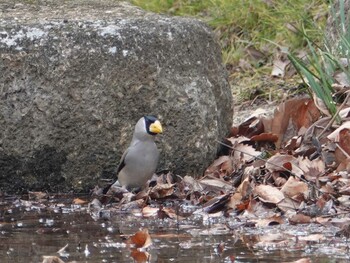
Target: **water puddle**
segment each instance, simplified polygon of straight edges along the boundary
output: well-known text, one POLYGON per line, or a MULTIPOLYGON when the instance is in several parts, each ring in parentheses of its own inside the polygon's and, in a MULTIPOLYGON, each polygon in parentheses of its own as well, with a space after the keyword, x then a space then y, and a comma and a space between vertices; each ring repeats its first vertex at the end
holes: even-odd
POLYGON ((73 197, 54 197, 49 200, 37 202, 14 198, 0 200, 0 262, 43 262, 43 256, 58 256, 65 262, 134 262, 137 251, 125 243, 127 239, 141 229, 148 229, 152 240, 152 245, 145 250, 150 254, 150 262, 294 262, 303 258, 311 259, 303 262, 349 262, 349 247, 345 238, 335 236, 338 228, 312 224, 292 226, 287 224, 264 227, 250 227, 248 222, 240 222, 233 218, 204 216, 196 213, 186 218, 178 218, 152 219, 139 216, 135 213, 127 213, 110 209, 103 210, 109 215, 96 220, 92 217, 87 204, 78 205, 73 203, 73 197))

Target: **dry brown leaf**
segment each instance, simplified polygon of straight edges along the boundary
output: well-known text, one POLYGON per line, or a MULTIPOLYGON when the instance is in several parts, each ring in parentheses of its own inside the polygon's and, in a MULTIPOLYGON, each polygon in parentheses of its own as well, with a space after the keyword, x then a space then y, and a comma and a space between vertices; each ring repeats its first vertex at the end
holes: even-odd
POLYGON ((80 205, 82 205, 88 203, 88 202, 89 201, 78 198, 75 198, 73 201, 73 204, 80 205))
POLYGON ((328 109, 326 105, 323 100, 318 97, 314 92, 313 95, 313 100, 317 108, 325 115, 329 117, 331 117, 331 114, 330 114, 328 109))
POLYGON ((297 161, 298 165, 303 172, 304 172, 304 176, 308 181, 312 181, 315 182, 325 171, 325 165, 324 161, 320 157, 311 161, 308 158, 298 157, 297 161))
POLYGON ((215 160, 214 161, 207 169, 205 173, 206 174, 211 174, 216 173, 214 172, 220 173, 222 165, 223 166, 225 166, 226 170, 230 173, 231 173, 233 168, 232 167, 232 162, 230 157, 225 155, 226 156, 221 156, 215 160))
POLYGON ((236 192, 236 193, 232 195, 228 203, 227 202, 227 207, 234 209, 236 209, 236 206, 240 204, 242 199, 242 197, 241 193, 236 192))
POLYGON ((236 191, 231 197, 230 200, 227 205, 228 208, 237 209, 235 210, 241 211, 245 210, 250 203, 250 202, 248 199, 246 202, 242 202, 242 198, 245 197, 249 196, 248 195, 251 191, 251 187, 249 181, 249 177, 247 177, 239 186, 236 191))
POLYGON ((284 149, 289 151, 293 151, 300 147, 302 142, 302 138, 304 137, 301 136, 295 136, 289 140, 286 144, 284 148, 284 149))
POLYGON ((243 201, 238 204, 237 204, 235 209, 239 212, 241 212, 247 210, 249 208, 251 201, 252 200, 246 200, 244 201, 243 201))
POLYGON ((326 137, 330 140, 336 142, 340 142, 341 139, 339 135, 340 132, 345 129, 350 129, 350 121, 347 121, 345 122, 339 127, 326 137))
POLYGON ((302 127, 307 128, 312 124, 319 118, 320 114, 311 99, 291 99, 279 105, 279 106, 275 111, 271 126, 271 132, 279 137, 278 141, 275 143, 278 149, 282 144, 298 134, 298 133, 302 127))
POLYGON ((345 151, 344 155, 348 154, 347 155, 346 157, 349 158, 350 154, 350 129, 343 129, 339 134, 340 137, 339 146, 343 151, 345 151))
POLYGON ((297 210, 300 205, 300 202, 297 201, 287 197, 286 198, 277 204, 278 208, 284 212, 291 211, 293 211, 297 210))
POLYGON ((292 216, 288 219, 291 224, 304 224, 311 223, 311 217, 309 216, 307 216, 303 214, 296 214, 292 216))
POLYGON ((331 219, 329 218, 321 217, 317 217, 314 219, 316 223, 327 226, 328 225, 330 225, 330 221, 331 219))
POLYGON ((341 110, 340 109, 339 116, 343 119, 350 117, 350 107, 346 107, 348 108, 345 108, 341 110))
POLYGON ((158 199, 163 198, 170 196, 174 193, 174 184, 170 184, 166 183, 168 184, 158 184, 152 188, 149 194, 150 197, 154 199, 158 199))
POLYGON ((251 139, 251 141, 258 142, 273 142, 273 143, 277 142, 278 138, 278 136, 272 133, 260 133, 262 134, 252 136, 251 139))
POLYGON ((238 130, 237 135, 243 136, 249 138, 255 135, 257 135, 263 132, 264 132, 264 127, 263 123, 259 118, 255 116, 251 116, 251 117, 238 126, 238 130))
POLYGON ((199 182, 206 191, 210 190, 215 191, 225 191, 230 190, 233 188, 231 184, 227 182, 220 179, 203 179, 199 181, 199 182))
POLYGON ((264 204, 260 201, 252 198, 249 203, 248 206, 248 207, 244 212, 243 214, 245 217, 255 219, 259 214, 259 216, 264 215, 264 217, 271 217, 275 215, 276 215, 275 211, 264 204))
POLYGON ((142 216, 146 218, 152 217, 156 217, 159 210, 159 208, 147 206, 146 206, 142 208, 142 216))
POLYGON ((134 262, 139 263, 144 263, 149 262, 150 254, 147 252, 140 251, 136 249, 133 249, 131 252, 130 256, 134 259, 134 262))
POLYGON ((182 181, 187 189, 188 188, 193 191, 198 192, 199 192, 203 191, 203 187, 201 185, 198 181, 191 176, 187 175, 182 179, 182 181))
POLYGON ((345 172, 350 173, 350 158, 344 158, 340 163, 337 168, 336 171, 338 172, 343 171, 347 171, 345 172))
POLYGON ((299 178, 300 177, 304 174, 304 172, 299 166, 298 159, 290 155, 284 155, 276 154, 267 160, 266 167, 270 172, 276 172, 274 171, 281 172, 285 172, 286 170, 291 171, 295 176, 296 174, 299 178))
POLYGON ((177 214, 176 213, 174 209, 169 207, 163 207, 161 211, 163 211, 165 215, 169 218, 174 219, 182 220, 185 217, 180 216, 177 214))
POLYGON ((248 162, 253 160, 260 155, 261 155, 261 152, 254 149, 252 146, 243 144, 238 144, 238 145, 234 147, 234 151, 233 158, 237 161, 243 163, 248 162))
POLYGON ((284 195, 289 197, 292 198, 300 194, 301 194, 305 197, 303 198, 307 198, 308 194, 308 185, 305 183, 293 177, 289 177, 289 178, 286 183, 285 183, 281 189, 281 191, 284 195))
POLYGON ((176 213, 172 208, 164 207, 161 206, 158 208, 147 206, 142 209, 142 216, 146 218, 154 217, 157 218, 161 219, 168 218, 177 219, 181 219, 184 218, 180 216, 176 214, 176 213))
MULTIPOLYGON (((296 126, 298 131, 300 131, 302 127, 303 128, 307 128, 311 126, 315 121, 319 119, 320 115, 320 113, 313 101, 308 99, 302 103, 298 106, 297 110, 292 112, 291 116, 296 126)), ((298 136, 299 135, 304 135, 299 132, 298 136)))
POLYGON ((152 241, 148 231, 148 229, 144 229, 137 232, 132 236, 131 236, 127 242, 128 244, 133 245, 137 248, 145 248, 149 247, 152 243, 152 241))
POLYGON ((282 192, 275 187, 268 185, 258 185, 260 186, 256 186, 254 190, 254 193, 259 196, 260 199, 264 202, 276 204, 280 202, 284 199, 284 196, 282 192))
POLYGON ((249 181, 249 177, 246 177, 243 181, 239 186, 240 187, 238 187, 236 192, 240 193, 242 196, 243 197, 247 196, 248 192, 250 192, 250 190, 251 186, 249 181))

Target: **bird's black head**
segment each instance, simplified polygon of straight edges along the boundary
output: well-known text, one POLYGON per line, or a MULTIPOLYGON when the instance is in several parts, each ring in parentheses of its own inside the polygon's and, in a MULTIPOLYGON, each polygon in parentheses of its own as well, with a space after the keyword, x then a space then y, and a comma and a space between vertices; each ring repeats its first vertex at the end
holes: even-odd
POLYGON ((148 116, 144 116, 146 129, 147 133, 151 135, 155 135, 159 133, 162 133, 162 127, 159 121, 155 116, 151 115, 146 115, 148 116))

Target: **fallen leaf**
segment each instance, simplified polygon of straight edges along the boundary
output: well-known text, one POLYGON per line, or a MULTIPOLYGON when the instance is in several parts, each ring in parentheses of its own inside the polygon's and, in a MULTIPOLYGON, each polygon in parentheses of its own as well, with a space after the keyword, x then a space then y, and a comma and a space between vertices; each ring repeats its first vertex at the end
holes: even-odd
POLYGON ((204 189, 203 188, 199 182, 194 178, 192 176, 188 176, 186 175, 182 180, 183 183, 185 187, 186 188, 195 192, 200 192, 204 189))
POLYGON ((166 183, 168 184, 158 184, 152 188, 149 194, 151 198, 156 199, 164 198, 170 196, 174 193, 174 184, 170 184, 166 183))
POLYGON ((309 216, 307 216, 303 214, 298 213, 300 214, 296 214, 292 216, 288 219, 291 224, 306 224, 311 222, 311 217, 309 216))
POLYGON ((73 200, 73 204, 80 205, 82 205, 88 203, 88 201, 78 198, 76 198, 73 200))
POLYGON ((131 236, 127 242, 128 244, 133 245, 137 248, 145 248, 149 247, 152 243, 152 241, 148 231, 148 229, 144 229, 137 232, 132 236, 131 236))
MULTIPOLYGON (((339 143, 338 147, 344 155, 344 159, 345 159, 350 157, 350 129, 344 129, 339 132, 339 143)), ((337 161, 340 162, 343 160, 343 159, 341 159, 337 161)))
POLYGON ((242 197, 246 197, 251 191, 251 186, 249 181, 249 177, 246 177, 243 181, 238 187, 236 191, 236 192, 241 194, 242 197))
POLYGON ((282 201, 277 204, 277 207, 284 212, 292 211, 296 211, 300 205, 300 202, 297 201, 293 199, 286 197, 285 197, 282 201))
POLYGON ((202 186, 204 190, 221 191, 225 191, 230 190, 233 188, 231 184, 227 182, 220 179, 203 179, 198 182, 202 185, 202 186))
POLYGON ((323 114, 327 116, 331 116, 331 115, 326 105, 322 99, 318 97, 314 92, 313 95, 313 99, 316 106, 323 114))
POLYGON ((215 160, 214 161, 207 169, 205 173, 206 175, 216 173, 221 174, 221 173, 223 169, 223 172, 231 173, 233 169, 232 164, 231 158, 229 156, 223 155, 225 156, 221 156, 215 160), (223 167, 225 168, 222 168, 223 167))
POLYGON ((238 133, 237 135, 243 136, 249 138, 250 138, 255 135, 257 135, 263 132, 264 131, 264 127, 263 123, 259 118, 255 116, 251 116, 251 117, 238 126, 238 133))
POLYGON ((348 107, 343 109, 339 112, 339 116, 343 119, 350 117, 350 107, 348 107))
POLYGON ((255 159, 255 157, 257 157, 261 155, 261 152, 256 150, 252 146, 244 144, 239 144, 234 147, 234 151, 233 158, 238 162, 243 163, 251 161, 255 159))
POLYGON ((262 134, 252 136, 251 139, 251 141, 258 142, 272 142, 274 143, 278 141, 278 136, 272 133, 260 133, 262 134))
POLYGON ((147 206, 142 208, 142 216, 146 218, 152 217, 156 217, 159 210, 159 208, 147 206))
POLYGON ((340 142, 341 139, 340 138, 339 134, 342 130, 346 129, 350 129, 350 121, 347 121, 345 122, 339 127, 326 137, 330 140, 336 142, 340 142))
POLYGON ((289 177, 287 181, 283 186, 281 189, 281 191, 284 195, 285 196, 292 198, 300 194, 302 194, 306 200, 307 196, 308 198, 308 185, 305 183, 293 177, 289 177))
POLYGON ((319 118, 320 114, 315 105, 310 99, 302 98, 304 99, 292 99, 285 102, 279 105, 274 114, 271 125, 271 132, 277 135, 279 139, 276 143, 276 147, 280 148, 282 144, 286 142, 296 135, 300 135, 298 133, 302 127, 307 128, 312 124, 319 118))
POLYGON ((321 157, 311 160, 307 158, 299 157, 298 156, 297 163, 298 167, 304 172, 303 176, 309 181, 316 182, 317 179, 319 179, 319 176, 324 173, 325 169, 325 164, 321 157))
POLYGON ((271 172, 275 172, 275 171, 279 172, 283 172, 290 171, 295 175, 299 177, 301 177, 304 173, 304 172, 299 166, 298 159, 293 156, 289 155, 285 155, 277 154, 267 160, 266 164, 266 168, 271 172), (287 168, 283 167, 286 165, 287 168))
POLYGON ((184 219, 185 218, 177 214, 173 208, 169 207, 164 207, 159 211, 162 211, 168 218, 180 220, 184 219))
POLYGON ((242 197, 241 193, 237 192, 233 194, 227 204, 227 207, 234 209, 236 209, 236 208, 240 211, 245 210, 245 207, 244 209, 240 209, 236 207, 241 204, 242 197))
POLYGON ((284 199, 284 196, 282 192, 275 187, 268 185, 258 185, 260 186, 256 186, 254 190, 254 193, 259 196, 260 199, 264 202, 276 204, 280 202, 284 199))
POLYGON ((134 262, 139 263, 144 263, 149 262, 150 254, 147 252, 140 251, 136 249, 133 249, 131 252, 131 256, 134 260, 134 262))

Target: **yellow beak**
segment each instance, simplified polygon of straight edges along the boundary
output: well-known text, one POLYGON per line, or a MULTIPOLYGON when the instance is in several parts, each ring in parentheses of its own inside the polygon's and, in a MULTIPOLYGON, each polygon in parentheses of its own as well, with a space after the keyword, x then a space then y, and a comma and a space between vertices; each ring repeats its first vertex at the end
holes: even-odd
POLYGON ((161 123, 157 120, 155 122, 151 124, 149 128, 150 132, 158 134, 158 133, 162 133, 163 131, 161 123))

